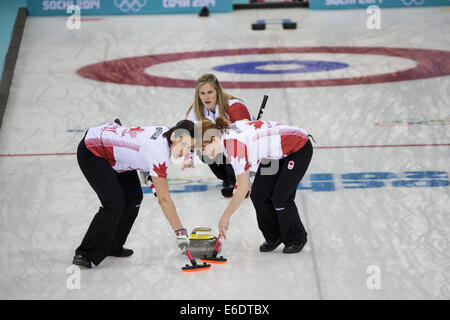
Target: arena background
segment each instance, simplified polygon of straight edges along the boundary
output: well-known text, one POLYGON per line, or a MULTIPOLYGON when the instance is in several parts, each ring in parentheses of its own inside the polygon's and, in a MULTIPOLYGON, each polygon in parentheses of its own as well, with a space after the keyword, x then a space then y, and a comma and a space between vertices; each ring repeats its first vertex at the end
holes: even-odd
MULTIPOLYGON (((450 299, 449 258, 449 217, 450 75, 449 6, 424 6, 418 2, 407 2, 409 7, 347 10, 310 10, 307 3, 289 8, 244 9, 248 4, 235 3, 229 12, 210 12, 209 17, 198 17, 198 12, 171 14, 94 15, 81 13, 79 30, 64 10, 53 16, 17 15, 18 8, 28 6, 24 1, 1 1, 1 49, 4 65, 1 91, 4 113, 0 133, 0 299, 219 299, 223 300, 244 299, 435 299, 450 299), (316 141, 310 169, 298 188, 296 203, 309 234, 309 242, 301 254, 285 255, 280 249, 265 255, 257 250, 263 239, 257 227, 252 201, 246 200, 232 218, 229 233, 222 252, 229 262, 203 273, 183 274, 180 269, 188 260, 176 250, 173 234, 148 186, 143 185, 145 195, 142 208, 126 245, 136 252, 130 259, 107 258, 97 269, 76 271, 71 264, 72 256, 100 203, 80 172, 75 155, 77 145, 87 128, 118 118, 126 125, 173 125, 184 116, 193 99, 195 79, 204 73, 215 72, 227 92, 243 99, 254 116, 265 94, 270 97, 263 118, 298 126, 312 134, 316 141), (283 19, 297 23, 297 29, 282 29, 283 19), (252 23, 266 23, 266 30, 251 30, 252 23)), ((205 165, 197 161, 196 169, 181 171, 179 164, 169 167, 171 193, 185 227, 211 226, 216 233, 218 219, 229 201, 220 195, 220 185, 205 165)))

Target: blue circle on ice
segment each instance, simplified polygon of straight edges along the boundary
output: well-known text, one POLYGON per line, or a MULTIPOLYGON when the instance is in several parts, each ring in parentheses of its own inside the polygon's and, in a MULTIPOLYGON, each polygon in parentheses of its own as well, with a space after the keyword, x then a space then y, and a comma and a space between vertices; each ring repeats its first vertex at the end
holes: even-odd
POLYGON ((329 61, 305 60, 288 60, 286 61, 272 60, 270 61, 262 61, 228 64, 214 67, 213 70, 222 72, 242 74, 283 74, 302 73, 315 72, 328 71, 346 68, 350 66, 344 63, 329 61), (277 69, 276 66, 287 66, 292 64, 293 68, 281 68, 277 69), (271 69, 267 69, 267 66, 271 66, 271 69))

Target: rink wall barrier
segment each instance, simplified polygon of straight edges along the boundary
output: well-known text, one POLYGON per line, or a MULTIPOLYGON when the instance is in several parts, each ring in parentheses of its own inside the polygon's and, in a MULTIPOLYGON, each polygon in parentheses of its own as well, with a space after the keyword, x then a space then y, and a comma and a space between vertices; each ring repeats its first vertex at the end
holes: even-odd
POLYGON ((247 3, 236 3, 233 5, 233 9, 237 10, 244 9, 269 9, 290 8, 306 8, 309 6, 309 2, 305 0, 301 2, 281 2, 283 1, 277 2, 257 2, 249 3, 247 0, 247 3))
POLYGON ((67 15, 70 6, 78 6, 82 15, 118 15, 141 14, 160 14, 183 13, 194 13, 198 14, 203 7, 207 6, 210 12, 231 12, 233 9, 233 0, 28 0, 28 14, 31 16, 40 16, 67 15))
POLYGON ((13 31, 9 46, 8 51, 6 55, 0 85, 0 128, 2 123, 4 112, 5 111, 9 95, 13 76, 16 63, 23 34, 24 29, 27 16, 27 8, 19 8, 13 29, 13 31))
POLYGON ((309 8, 313 10, 341 9, 356 9, 367 8, 368 6, 375 5, 381 8, 396 7, 402 7, 409 8, 413 7, 436 6, 446 6, 450 5, 450 0, 310 0, 309 4, 309 8))

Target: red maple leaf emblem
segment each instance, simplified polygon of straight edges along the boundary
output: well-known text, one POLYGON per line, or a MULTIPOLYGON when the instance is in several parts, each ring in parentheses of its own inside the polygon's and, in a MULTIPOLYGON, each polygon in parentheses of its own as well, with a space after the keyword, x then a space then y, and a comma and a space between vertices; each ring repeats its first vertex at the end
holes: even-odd
POLYGON ((111 126, 106 128, 103 130, 111 132, 115 134, 117 134, 116 130, 117 128, 117 126, 111 126))
POLYGON ((136 138, 137 134, 144 131, 144 129, 139 126, 136 128, 131 128, 128 130, 128 134, 133 138, 136 138))
POLYGON ((167 168, 168 168, 165 162, 164 162, 156 166, 154 163, 153 168, 154 172, 159 176, 157 177, 163 178, 167 178, 167 168))
POLYGON ((254 129, 260 129, 264 123, 263 121, 257 120, 259 121, 253 121, 248 123, 251 127, 252 125, 256 128, 254 129))
POLYGON ((246 170, 251 166, 248 162, 247 151, 247 146, 242 142, 236 139, 226 139, 224 142, 226 149, 227 157, 230 158, 235 158, 239 161, 243 160, 244 159, 246 163, 245 170, 246 170))

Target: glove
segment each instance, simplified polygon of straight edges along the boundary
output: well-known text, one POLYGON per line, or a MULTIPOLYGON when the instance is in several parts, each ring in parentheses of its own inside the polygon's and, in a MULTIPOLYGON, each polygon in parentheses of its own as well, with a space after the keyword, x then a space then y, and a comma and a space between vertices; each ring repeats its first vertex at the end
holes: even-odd
POLYGON ((148 171, 139 171, 139 173, 143 182, 147 185, 151 185, 152 184, 151 177, 152 176, 150 176, 148 171))
POLYGON ((155 197, 157 197, 156 190, 156 189, 153 183, 152 184, 152 179, 148 171, 139 171, 140 176, 142 181, 147 185, 149 185, 152 192, 155 197))
POLYGON ((180 229, 175 231, 177 246, 183 251, 187 249, 188 247, 189 241, 186 229, 180 229))

